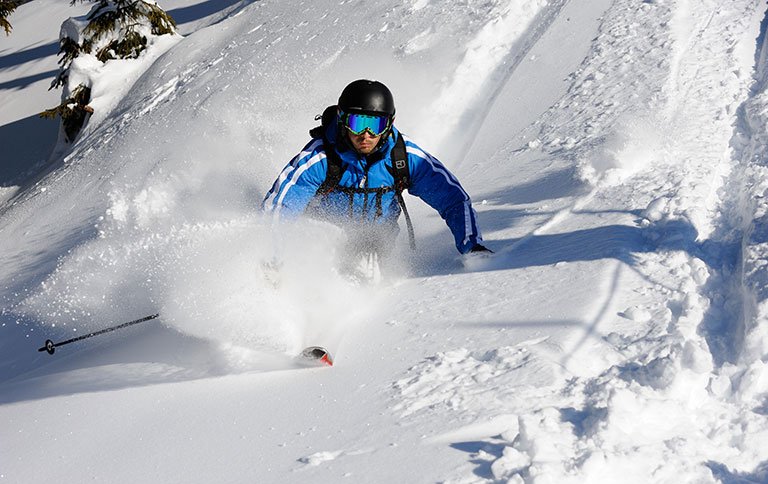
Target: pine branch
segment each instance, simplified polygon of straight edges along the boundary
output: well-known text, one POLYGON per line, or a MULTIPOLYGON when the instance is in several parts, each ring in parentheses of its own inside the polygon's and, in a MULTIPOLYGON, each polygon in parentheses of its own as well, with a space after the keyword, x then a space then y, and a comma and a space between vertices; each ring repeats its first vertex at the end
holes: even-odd
POLYGON ((18 1, 14 0, 0 0, 0 27, 5 31, 6 35, 10 35, 12 28, 11 24, 7 19, 15 10, 19 5, 18 1))
POLYGON ((67 141, 72 142, 80 131, 88 115, 94 112, 92 107, 88 105, 91 95, 91 89, 81 83, 73 92, 71 96, 61 102, 58 106, 45 110, 39 114, 40 117, 50 119, 61 118, 67 141))

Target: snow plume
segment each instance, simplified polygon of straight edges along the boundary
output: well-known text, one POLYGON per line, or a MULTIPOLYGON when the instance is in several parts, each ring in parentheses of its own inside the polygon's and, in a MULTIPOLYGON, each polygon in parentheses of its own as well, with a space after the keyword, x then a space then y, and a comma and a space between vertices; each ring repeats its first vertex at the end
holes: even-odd
MULTIPOLYGON (((162 323, 184 334, 217 342, 225 349, 239 347, 292 354, 309 344, 337 345, 341 331, 354 319, 363 316, 355 309, 373 310, 374 306, 365 289, 353 285, 336 271, 337 248, 343 244, 343 233, 332 226, 310 222, 275 227, 263 216, 254 216, 218 222, 166 224, 162 213, 168 210, 166 194, 141 192, 131 202, 115 195, 115 201, 104 223, 100 238, 82 246, 67 256, 36 293, 24 301, 19 310, 27 315, 81 334, 114 323, 156 312, 160 312, 162 323)), ((231 352, 241 358, 242 352, 231 352)))

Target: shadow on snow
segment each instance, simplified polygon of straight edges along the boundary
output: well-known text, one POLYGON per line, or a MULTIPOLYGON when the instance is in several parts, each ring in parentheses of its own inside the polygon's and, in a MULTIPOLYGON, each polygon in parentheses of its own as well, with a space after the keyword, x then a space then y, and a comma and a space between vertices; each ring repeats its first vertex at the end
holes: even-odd
POLYGON ((0 187, 7 187, 19 185, 39 172, 47 161, 55 145, 58 134, 58 123, 38 116, 31 116, 24 119, 0 126, 0 146, 4 147, 0 165, 0 187), (14 153, 12 158, 7 154, 14 153))
POLYGON ((754 471, 750 473, 742 472, 734 472, 730 470, 723 464, 712 461, 705 463, 710 469, 716 479, 723 484, 764 484, 768 483, 768 461, 763 462, 756 467, 754 471))
POLYGON ((0 56, 0 69, 4 69, 14 67, 26 63, 34 61, 51 56, 56 56, 59 50, 59 42, 55 41, 47 44, 0 56))
POLYGON ((179 25, 199 20, 221 11, 241 1, 242 0, 209 0, 194 5, 168 10, 167 12, 173 19, 179 25))
MULTIPOLYGON (((614 259, 636 270, 639 254, 647 253, 682 251, 703 261, 714 274, 731 271, 738 265, 739 247, 732 239, 698 241, 698 232, 691 223, 682 218, 644 226, 636 225, 608 225, 554 234, 529 234, 522 237, 489 241, 487 245, 497 252, 492 258, 473 265, 471 272, 501 271, 557 264, 614 259)), ((700 331, 706 339, 716 365, 736 361, 743 342, 730 329, 734 315, 729 313, 728 306, 721 307, 713 303, 708 308, 700 325, 700 331)), ((412 275, 419 278, 468 272, 456 257, 447 258, 441 251, 430 251, 413 265, 412 275)), ((512 227, 518 217, 547 215, 539 212, 529 213, 515 209, 502 208, 481 213, 481 222, 491 221, 491 226, 512 227)), ((600 314, 587 329, 583 338, 589 337, 609 306, 612 295, 617 291, 618 273, 613 275, 612 288, 600 314)), ((427 247, 439 245, 446 234, 441 233, 427 238, 420 244, 427 247)), ((628 214, 638 217, 639 211, 623 211, 628 214)), ((722 284, 716 276, 709 284, 722 284)), ((574 211, 575 215, 589 212, 574 211)))
POLYGON ((118 333, 99 336, 87 341, 74 343, 57 349, 53 355, 37 350, 47 336, 23 327, 14 330, 15 346, 22 346, 16 352, 16 362, 0 362, 4 368, 0 378, 0 405, 25 401, 90 392, 99 392, 208 378, 241 373, 284 371, 301 368, 290 356, 267 352, 254 352, 246 361, 229 355, 215 343, 179 333, 159 322, 147 326, 123 329, 118 333))

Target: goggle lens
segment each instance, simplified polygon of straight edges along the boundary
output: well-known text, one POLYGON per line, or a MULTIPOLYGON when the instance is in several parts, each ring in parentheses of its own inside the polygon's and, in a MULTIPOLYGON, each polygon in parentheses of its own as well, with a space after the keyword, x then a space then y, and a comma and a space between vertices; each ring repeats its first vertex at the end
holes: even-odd
POLYGON ((356 135, 361 135, 366 130, 374 136, 378 136, 381 135, 389 129, 390 123, 390 118, 386 116, 375 116, 360 114, 350 113, 344 115, 343 119, 345 128, 356 135))

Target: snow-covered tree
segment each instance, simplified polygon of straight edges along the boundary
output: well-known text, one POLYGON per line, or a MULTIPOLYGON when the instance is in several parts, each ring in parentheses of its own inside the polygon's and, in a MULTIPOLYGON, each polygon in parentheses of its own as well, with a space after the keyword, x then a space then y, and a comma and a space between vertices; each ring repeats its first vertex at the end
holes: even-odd
MULTIPOLYGON (((89 57, 103 64, 114 59, 137 59, 148 46, 148 41, 151 37, 177 33, 174 20, 152 0, 96 0, 93 8, 85 17, 69 18, 62 24, 60 36, 60 69, 50 88, 63 87, 61 105, 42 112, 41 116, 52 118, 61 116, 66 139, 69 143, 77 136, 88 116, 93 111, 90 107, 92 85, 88 76, 76 76, 78 79, 71 80, 73 64, 77 58, 89 57)), ((90 60, 83 62, 90 64, 90 60)))
POLYGON ((7 19, 14 11, 18 5, 18 2, 14 0, 0 0, 0 26, 5 32, 8 36, 13 28, 7 19))

